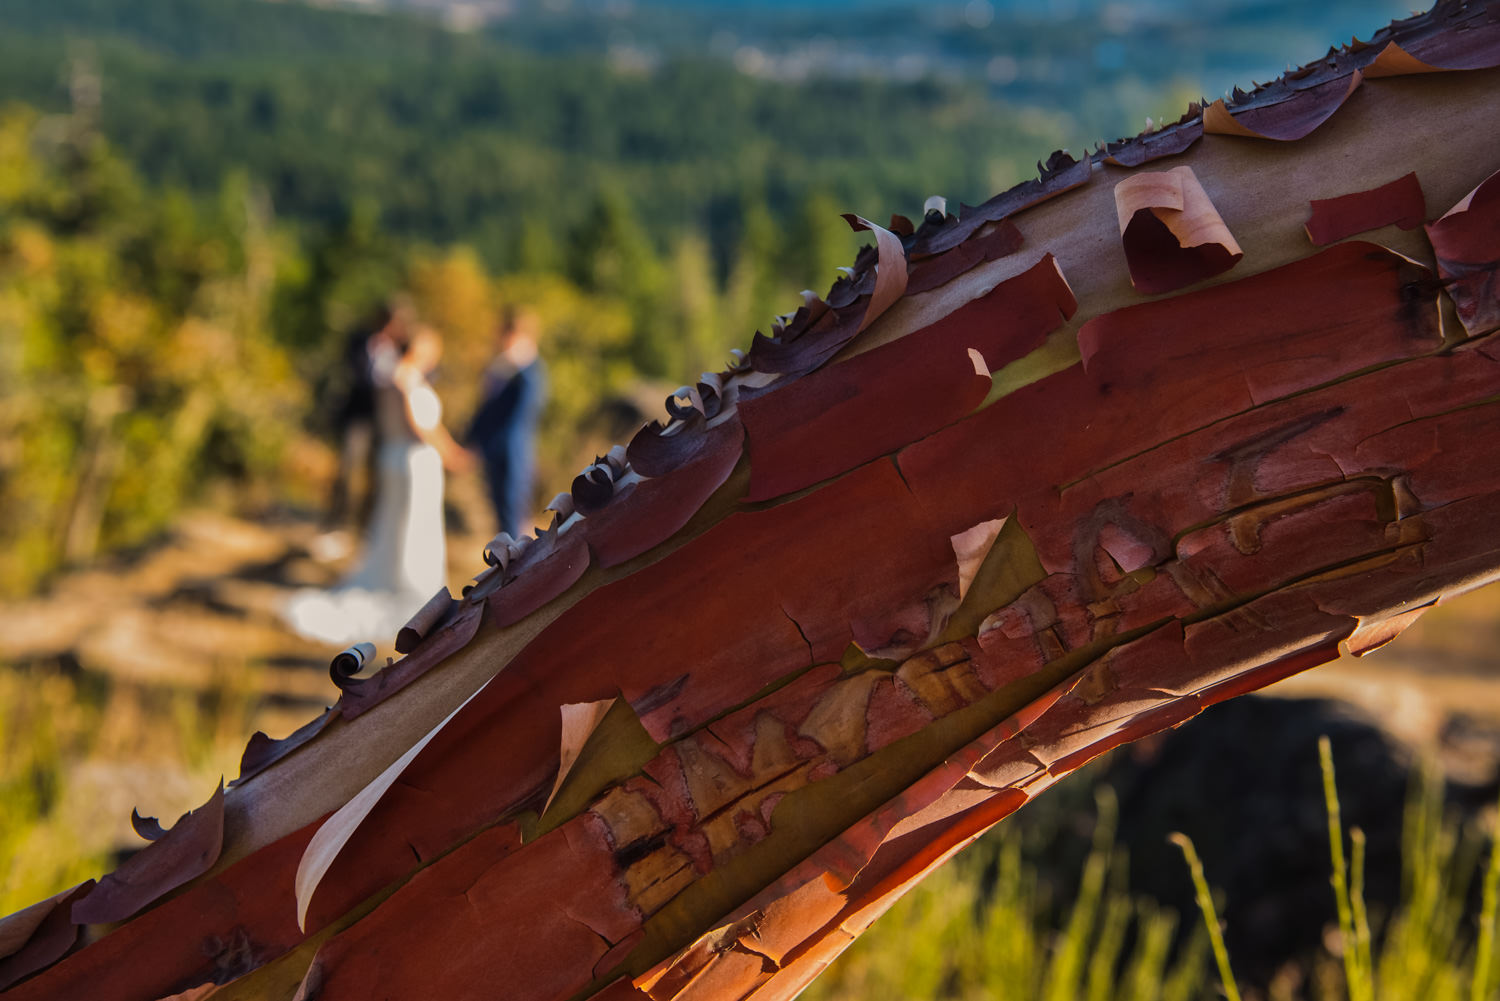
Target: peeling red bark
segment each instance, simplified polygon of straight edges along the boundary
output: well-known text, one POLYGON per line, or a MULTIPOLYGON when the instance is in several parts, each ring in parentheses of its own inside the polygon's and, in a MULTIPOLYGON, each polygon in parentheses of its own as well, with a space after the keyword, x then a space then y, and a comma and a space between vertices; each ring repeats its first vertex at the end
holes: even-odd
POLYGON ((1078 162, 1065 153, 1059 152, 1044 166, 1039 164, 1041 171, 1038 179, 1021 183, 977 207, 961 206, 960 216, 956 219, 950 216, 945 225, 916 240, 908 250, 909 256, 913 258, 947 252, 969 240, 986 224, 1001 221, 1027 208, 1084 184, 1091 178, 1092 166, 1088 157, 1078 162))
POLYGON ((1010 219, 1004 219, 992 224, 988 232, 981 232, 946 253, 926 257, 913 263, 910 268, 907 295, 913 295, 939 288, 981 264, 1013 254, 1023 246, 1024 239, 1020 231, 1010 219))
POLYGON ((5 990, 25 978, 57 962, 77 947, 82 929, 71 919, 71 906, 94 889, 95 881, 91 879, 7 917, 0 924, 0 991, 5 990))
POLYGON ((250 972, 289 950, 304 938, 297 928, 289 881, 302 852, 318 825, 313 823, 139 915, 106 936, 57 963, 42 976, 15 986, 6 995, 8 1001, 53 1001, 58 998, 88 998, 92 1001, 133 1001, 170 995, 206 983, 222 984, 250 972))
POLYGON ((1493 68, 1500 64, 1500 22, 1484 18, 1486 11, 1477 5, 1472 14, 1455 5, 1457 17, 1468 15, 1463 22, 1463 30, 1453 30, 1411 39, 1402 44, 1392 41, 1385 44, 1365 74, 1371 77, 1407 75, 1416 73, 1493 68))
POLYGON ((316 963, 321 969, 317 996, 325 1001, 391 996, 458 998, 521 987, 547 996, 566 997, 590 982, 594 963, 608 951, 612 938, 627 935, 635 924, 620 892, 610 893, 613 853, 582 817, 529 845, 525 855, 514 853, 504 830, 486 831, 418 874, 372 915, 322 945, 316 963), (493 935, 519 917, 526 923, 526 935, 493 935), (412 948, 417 939, 432 943, 431 948, 412 948))
POLYGON ((1158 159, 1183 153, 1203 137, 1203 119, 1199 116, 1191 120, 1167 127, 1159 131, 1146 134, 1125 142, 1108 146, 1105 151, 1104 161, 1121 167, 1138 167, 1158 159))
POLYGON ((1115 198, 1122 242, 1132 284, 1144 294, 1171 292, 1233 268, 1244 254, 1190 168, 1185 166, 1167 172, 1134 174, 1115 185, 1115 198))
MULTIPOLYGON (((344 686, 339 699, 332 711, 347 719, 353 719, 384 699, 405 687, 467 644, 478 631, 484 612, 484 606, 472 604, 452 614, 444 624, 411 653, 368 678, 356 679, 344 686)), ((272 748, 266 748, 267 760, 256 760, 257 772, 291 751, 321 730, 325 722, 304 737, 301 730, 272 748)), ((255 772, 246 773, 243 759, 241 779, 255 772)))
MULTIPOLYGON (((1165 441, 1268 402, 1315 387, 1336 371, 1393 361, 1436 348, 1440 340, 1430 294, 1421 283, 1421 269, 1373 244, 1345 243, 1274 271, 1165 300, 1133 306, 1089 321, 1078 334, 1083 363, 1032 384, 899 453, 901 473, 934 525, 950 534, 1013 508, 1023 492, 1044 497, 1139 450, 1141 414, 1150 414, 1153 440, 1165 441), (1289 332, 1267 317, 1259 305, 1268 301, 1297 302, 1298 330, 1289 332), (962 468, 976 471, 955 482, 948 471, 962 468), (1017 433, 1027 426, 1049 428, 1047 435, 1017 433), (1088 422, 1072 421, 1069 414, 1089 413, 1088 422), (1293 339, 1297 345, 1292 362, 1285 350, 1293 339)), ((1023 518, 1028 532, 1044 550, 1044 564, 1057 567, 1072 541, 1046 544, 1048 537, 1072 535, 1070 525, 1051 530, 1040 519, 1023 518)))
POLYGON ((1415 171, 1376 188, 1328 199, 1311 200, 1311 215, 1305 227, 1310 239, 1315 245, 1324 246, 1353 235, 1389 225, 1396 225, 1403 229, 1413 229, 1422 224, 1425 218, 1425 199, 1415 171))
POLYGON ((1462 201, 1442 217, 1426 227, 1428 236, 1436 253, 1440 275, 1444 278, 1461 320, 1470 336, 1477 336, 1500 327, 1500 280, 1496 277, 1500 266, 1500 172, 1491 175, 1462 201))
POLYGON ((543 558, 524 568, 526 572, 517 572, 514 578, 486 597, 487 615, 496 627, 503 628, 518 622, 559 596, 574 584, 588 568, 590 560, 588 541, 581 532, 568 531, 561 533, 552 551, 543 558))
POLYGON ((990 387, 989 372, 1040 347, 1046 335, 1073 314, 1078 304, 1050 254, 1037 265, 922 330, 745 402, 739 409, 747 434, 752 479, 746 501, 758 501, 785 495, 844 472, 919 439, 969 414, 984 398, 990 387))
MULTIPOLYGON (((1500 348, 1494 346, 1495 180, 1428 227, 1439 275, 1374 243, 1348 242, 1236 281, 1123 308, 1084 303, 1077 364, 1065 368, 1053 330, 1075 307, 1050 259, 965 305, 963 275, 1022 246, 1013 213, 1116 167, 1237 145, 1202 131, 1290 139, 1319 127, 1368 75, 1442 65, 1494 65, 1488 4, 1446 7, 1165 129, 1077 161, 1057 155, 1037 180, 951 218, 935 207, 917 228, 897 217, 823 300, 812 298, 728 372, 685 388, 670 417, 574 480, 575 516, 497 555, 467 597, 424 626, 409 657, 347 687, 337 707, 283 742, 251 741, 241 775, 307 762, 336 713, 344 741, 363 710, 444 664, 467 670, 491 654, 495 676, 411 761, 334 858, 309 906, 311 932, 337 924, 307 969, 300 997, 471 997, 503 991, 545 1000, 788 997, 930 868, 1088 759, 1294 672, 1384 643, 1438 597, 1500 573, 1500 348), (905 294, 946 317, 904 337, 882 325, 880 346, 831 359, 892 302, 899 258, 905 294), (515 653, 502 630, 574 587, 588 590, 515 653), (622 697, 639 719, 596 708, 564 749, 561 708, 622 697), (1438 295, 1452 297, 1466 331, 1439 331, 1438 295), (751 509, 731 505, 747 446, 751 509), (1007 393, 976 411, 1008 362, 1007 393), (694 537, 653 553, 691 523, 694 537)), ((176 997, 259 972, 301 944, 290 886, 316 823, 175 889, 186 820, 77 903, 142 913, 71 956, 81 933, 60 904, 0 922, 0 979, 44 970, 6 996, 176 997)), ((1412 178, 1314 206, 1313 239, 1421 217, 1412 178)), ((1125 231, 1143 208, 1176 242, 1144 248, 1150 265, 1192 244, 1171 200, 1131 204, 1125 231)), ((1366 88, 1355 103, 1378 102, 1390 83, 1366 88)))
POLYGON ((596 563, 603 568, 616 566, 655 547, 677 533, 730 476, 742 456, 744 433, 740 418, 735 417, 703 432, 703 447, 690 460, 660 476, 651 477, 618 491, 608 505, 589 515, 577 530, 583 533, 596 563))
POLYGON ((1221 98, 1205 109, 1203 121, 1205 133, 1240 136, 1280 141, 1293 141, 1304 138, 1328 120, 1358 88, 1362 80, 1362 72, 1355 70, 1348 74, 1295 92, 1286 99, 1273 104, 1230 110, 1221 98))
POLYGON ((432 634, 455 609, 457 605, 446 586, 432 596, 397 633, 394 646, 399 653, 406 654, 414 652, 423 639, 432 634))
POLYGON ((250 738, 241 758, 238 778, 229 783, 230 788, 258 774, 317 736, 330 723, 339 715, 338 709, 330 708, 285 738, 277 739, 269 738, 264 732, 258 731, 250 738))
POLYGON ((172 828, 99 881, 98 885, 72 905, 71 916, 78 924, 102 924, 116 922, 129 917, 164 894, 208 870, 217 859, 223 842, 224 789, 222 784, 207 803, 183 816, 172 828))

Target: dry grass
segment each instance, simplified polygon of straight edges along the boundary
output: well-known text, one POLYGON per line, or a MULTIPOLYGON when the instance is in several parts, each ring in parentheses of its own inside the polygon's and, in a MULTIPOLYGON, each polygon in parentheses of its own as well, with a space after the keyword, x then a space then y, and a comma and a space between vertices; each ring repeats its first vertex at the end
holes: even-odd
POLYGON ((0 914, 9 913, 111 868, 117 852, 144 844, 130 831, 129 812, 138 807, 143 815, 159 815, 165 826, 207 798, 220 778, 235 775, 252 706, 245 671, 224 670, 219 684, 202 694, 110 684, 98 678, 74 679, 53 670, 0 670, 0 888, 0 914))

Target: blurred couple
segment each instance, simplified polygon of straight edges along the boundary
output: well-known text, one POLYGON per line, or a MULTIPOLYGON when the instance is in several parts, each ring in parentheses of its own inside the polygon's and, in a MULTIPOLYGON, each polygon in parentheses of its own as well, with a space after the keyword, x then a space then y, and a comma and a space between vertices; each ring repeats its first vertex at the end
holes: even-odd
POLYGON ((373 507, 366 527, 362 557, 352 572, 332 590, 301 590, 287 603, 286 618, 303 636, 335 644, 392 636, 446 581, 446 554, 443 507, 445 470, 461 474, 482 463, 500 529, 518 536, 528 523, 535 463, 535 433, 546 390, 545 371, 538 354, 539 318, 527 308, 507 307, 496 327, 496 358, 486 370, 481 401, 460 446, 442 423, 442 405, 430 381, 442 355, 442 341, 435 329, 417 323, 409 308, 384 309, 355 341, 353 384, 340 418, 343 441, 333 509, 341 515, 348 506, 348 481, 374 438, 373 507))

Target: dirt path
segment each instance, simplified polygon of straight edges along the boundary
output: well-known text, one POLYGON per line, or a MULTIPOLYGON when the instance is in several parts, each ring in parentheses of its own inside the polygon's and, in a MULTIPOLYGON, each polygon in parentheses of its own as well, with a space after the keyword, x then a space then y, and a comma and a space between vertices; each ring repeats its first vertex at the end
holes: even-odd
MULTIPOLYGON (((201 512, 183 519, 169 536, 137 552, 58 576, 41 595, 0 606, 0 671, 10 671, 25 684, 41 688, 40 679, 62 680, 63 701, 89 702, 94 733, 56 760, 61 801, 55 808, 67 828, 88 833, 83 849, 140 847, 128 821, 133 807, 169 821, 202 801, 218 777, 234 778, 246 739, 257 729, 281 737, 321 712, 338 694, 327 674, 333 648, 299 638, 280 619, 280 607, 299 588, 334 584, 350 560, 318 560, 317 525, 304 518, 257 523, 201 512)), ((459 587, 473 571, 483 540, 450 538, 450 586, 459 587)), ((72 707, 43 702, 40 709, 0 705, 10 713, 62 712, 72 707)), ((389 637, 372 637, 382 657, 395 654, 389 637)), ((45 734, 46 724, 22 719, 45 734)))

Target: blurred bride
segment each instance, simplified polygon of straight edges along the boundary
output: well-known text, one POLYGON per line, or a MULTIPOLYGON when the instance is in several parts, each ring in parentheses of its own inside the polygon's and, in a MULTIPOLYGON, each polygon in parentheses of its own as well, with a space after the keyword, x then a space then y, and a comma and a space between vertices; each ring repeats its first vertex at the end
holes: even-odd
POLYGON ((379 438, 375 503, 360 564, 333 590, 302 590, 287 605, 286 618, 296 631, 309 638, 336 644, 389 639, 446 581, 446 553, 443 518, 444 468, 456 471, 469 469, 474 459, 456 443, 441 422, 441 404, 428 379, 441 357, 442 341, 433 329, 419 326, 404 347, 392 343, 371 352, 375 386, 375 420, 379 438))

